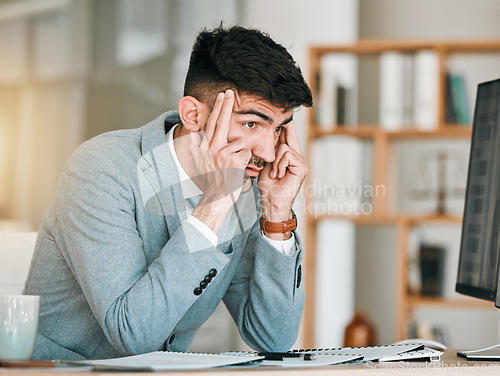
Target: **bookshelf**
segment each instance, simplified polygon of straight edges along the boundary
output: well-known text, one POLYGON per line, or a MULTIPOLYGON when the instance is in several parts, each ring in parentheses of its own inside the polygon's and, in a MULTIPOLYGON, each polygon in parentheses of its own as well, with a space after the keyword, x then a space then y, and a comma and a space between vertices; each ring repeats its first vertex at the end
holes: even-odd
MULTIPOLYGON (((356 61, 366 56, 378 59, 387 52, 414 55, 423 51, 431 51, 436 58, 436 78, 433 82, 437 103, 434 114, 434 125, 425 129, 411 124, 395 129, 384 128, 378 122, 362 123, 356 121, 347 125, 329 124, 326 127, 318 121, 316 111, 309 111, 307 147, 307 159, 312 161, 312 148, 317 141, 325 137, 349 137, 371 143, 372 163, 371 184, 384 186, 392 181, 395 171, 391 160, 394 143, 404 140, 423 142, 434 140, 470 140, 472 127, 447 122, 446 106, 447 100, 447 75, 450 61, 458 55, 473 55, 479 59, 488 55, 500 54, 500 40, 440 41, 436 40, 422 41, 383 41, 360 41, 351 45, 313 46, 309 49, 310 69, 310 82, 316 104, 319 91, 319 75, 322 69, 321 62, 326 57, 350 55, 356 61)), ((304 347, 315 347, 316 267, 318 261, 316 255, 318 225, 323 221, 329 219, 349 220, 356 225, 393 225, 397 232, 396 245, 396 299, 395 326, 396 340, 406 338, 411 310, 424 307, 461 308, 467 307, 492 309, 490 304, 467 298, 425 297, 409 292, 408 284, 409 248, 411 232, 415 226, 426 225, 461 225, 462 215, 442 213, 416 214, 400 213, 389 201, 385 195, 373 197, 371 204, 374 210, 368 215, 317 214, 309 212, 305 213, 306 227, 305 260, 307 272, 305 276, 306 302, 304 313, 304 347)), ((307 208, 315 200, 306 194, 304 201, 307 208)), ((494 74, 500 78, 500 68, 494 74)), ((306 184, 311 184, 311 176, 309 176, 306 184)))

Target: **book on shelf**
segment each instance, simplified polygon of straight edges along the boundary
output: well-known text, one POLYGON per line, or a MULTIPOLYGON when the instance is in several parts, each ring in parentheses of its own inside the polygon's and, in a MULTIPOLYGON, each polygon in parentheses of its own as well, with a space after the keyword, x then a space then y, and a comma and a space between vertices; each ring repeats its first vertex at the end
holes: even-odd
POLYGON ((412 54, 396 52, 387 52, 380 55, 380 95, 379 102, 380 124, 385 130, 397 130, 412 126, 419 130, 430 131, 436 129, 438 122, 438 98, 439 62, 437 55, 433 51, 423 50, 412 54))
POLYGON ((419 252, 420 277, 421 283, 421 287, 420 294, 423 296, 442 296, 443 292, 443 288, 445 257, 445 248, 439 245, 421 244, 419 252))
POLYGON ((340 127, 346 125, 346 121, 348 98, 348 89, 344 86, 339 84, 337 87, 336 98, 337 99, 336 104, 336 115, 337 123, 340 127))
POLYGON ((332 130, 338 126, 342 126, 348 124, 355 124, 354 104, 355 100, 355 90, 352 88, 355 86, 356 64, 351 56, 341 54, 333 56, 328 56, 322 59, 320 68, 316 77, 315 120, 321 129, 332 130))
POLYGON ((380 124, 383 129, 388 130, 398 130, 411 124, 413 113, 413 85, 412 81, 413 69, 412 67, 413 63, 411 55, 395 52, 384 52, 380 58, 380 81, 379 108, 380 124))
POLYGON ((323 70, 319 73, 317 81, 318 93, 317 95, 318 101, 316 108, 316 123, 323 129, 334 129, 337 122, 336 116, 337 112, 336 108, 337 106, 337 84, 335 72, 323 70))
POLYGON ((445 256, 446 250, 444 246, 440 245, 422 243, 420 239, 420 233, 413 231, 409 237, 408 252, 408 293, 415 296, 434 297, 444 295, 444 274, 445 256))
POLYGON ((455 104, 453 103, 452 86, 452 82, 451 77, 449 73, 447 73, 445 83, 446 87, 445 88, 446 92, 445 99, 445 120, 446 124, 458 124, 456 111, 455 108, 455 104))
POLYGON ((335 72, 330 72, 326 71, 319 74, 317 85, 318 89, 316 111, 316 122, 321 128, 330 130, 334 129, 338 126, 343 126, 349 123, 349 101, 351 93, 347 87, 338 81, 335 72))
POLYGON ((466 90, 464 77, 459 74, 448 72, 446 75, 446 96, 445 101, 446 109, 445 113, 446 119, 446 123, 449 124, 470 125, 471 123, 466 90))
POLYGON ((414 59, 414 93, 413 112, 414 114, 413 123, 418 130, 431 131, 437 128, 438 120, 438 93, 439 67, 439 62, 436 53, 432 51, 424 50, 416 53, 414 59))

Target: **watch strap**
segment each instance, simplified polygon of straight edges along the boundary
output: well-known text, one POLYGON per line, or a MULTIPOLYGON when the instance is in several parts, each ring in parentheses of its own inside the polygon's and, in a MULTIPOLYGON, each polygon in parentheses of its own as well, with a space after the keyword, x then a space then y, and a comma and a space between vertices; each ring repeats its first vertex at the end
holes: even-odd
POLYGON ((260 224, 262 231, 269 233, 286 233, 296 229, 297 227, 297 222, 296 215, 292 209, 292 217, 290 220, 281 222, 270 222, 266 220, 262 216, 260 219, 260 224))

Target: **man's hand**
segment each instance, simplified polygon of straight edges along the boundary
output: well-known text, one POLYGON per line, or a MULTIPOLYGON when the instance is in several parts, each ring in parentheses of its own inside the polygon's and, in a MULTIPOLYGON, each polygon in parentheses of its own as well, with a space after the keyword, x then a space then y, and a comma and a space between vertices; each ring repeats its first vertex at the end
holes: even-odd
POLYGON ((228 90, 224 93, 219 93, 205 127, 204 138, 197 132, 191 132, 191 149, 199 175, 193 178, 195 182, 203 191, 202 198, 192 214, 217 233, 226 215, 231 207, 237 200, 242 191, 245 169, 251 157, 251 151, 245 148, 245 140, 241 138, 236 139, 229 143, 227 137, 235 98, 233 90, 228 90))
MULTIPOLYGON (((308 171, 307 165, 300 148, 296 131, 293 121, 285 126, 280 136, 275 159, 273 163, 268 163, 264 169, 259 173, 258 186, 261 193, 262 215, 267 221, 274 222, 280 222, 288 220, 292 218, 291 210, 293 202, 308 171)), ((283 240, 290 238, 291 234, 267 233, 265 235, 272 239, 283 240)))

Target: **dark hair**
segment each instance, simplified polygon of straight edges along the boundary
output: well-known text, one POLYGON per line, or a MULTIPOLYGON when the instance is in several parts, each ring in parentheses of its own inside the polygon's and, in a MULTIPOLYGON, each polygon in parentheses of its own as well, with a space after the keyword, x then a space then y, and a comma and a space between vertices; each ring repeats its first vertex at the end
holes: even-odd
POLYGON ((276 106, 288 110, 302 105, 308 107, 312 106, 312 97, 310 89, 306 83, 298 66, 286 49, 281 45, 273 41, 268 34, 258 30, 234 26, 225 30, 222 25, 212 31, 202 30, 199 34, 194 44, 184 88, 184 95, 190 95, 203 102, 213 104, 216 94, 229 88, 235 89, 241 94, 251 94, 256 95, 276 106))

